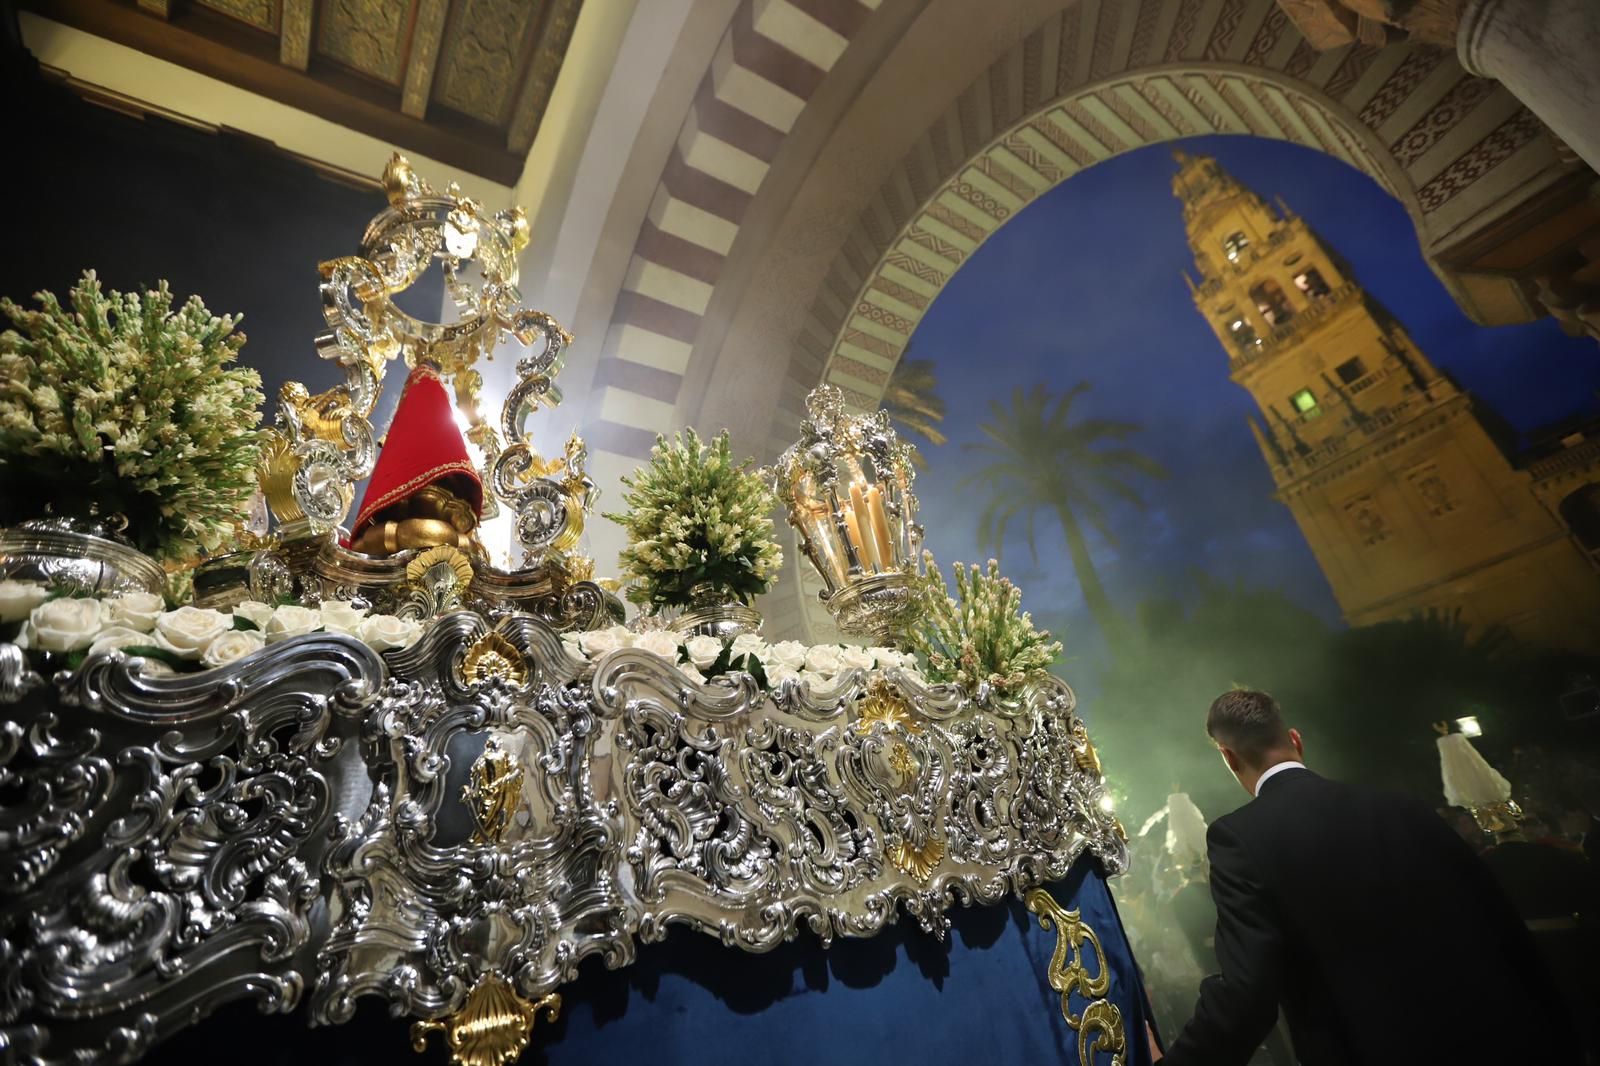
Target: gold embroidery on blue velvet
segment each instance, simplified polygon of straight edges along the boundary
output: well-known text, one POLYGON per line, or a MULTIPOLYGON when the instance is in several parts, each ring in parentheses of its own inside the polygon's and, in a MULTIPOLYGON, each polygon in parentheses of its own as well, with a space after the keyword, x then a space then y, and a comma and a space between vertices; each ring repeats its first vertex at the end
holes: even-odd
POLYGON ((1062 1016, 1077 1036, 1080 1066, 1095 1066, 1096 1056, 1105 1053, 1110 1055, 1109 1066, 1125 1066, 1127 1045, 1124 1024, 1118 1007, 1107 998, 1111 981, 1106 957, 1098 936, 1083 920, 1079 911, 1064 909, 1045 889, 1035 888, 1026 895, 1025 904, 1038 918, 1041 928, 1057 930, 1057 939, 1046 974, 1051 988, 1059 993, 1062 1016), (1084 948, 1086 944, 1093 949, 1097 965, 1093 975, 1086 966, 1084 948), (1080 1014, 1073 1014, 1071 999, 1074 992, 1087 1002, 1080 1014))

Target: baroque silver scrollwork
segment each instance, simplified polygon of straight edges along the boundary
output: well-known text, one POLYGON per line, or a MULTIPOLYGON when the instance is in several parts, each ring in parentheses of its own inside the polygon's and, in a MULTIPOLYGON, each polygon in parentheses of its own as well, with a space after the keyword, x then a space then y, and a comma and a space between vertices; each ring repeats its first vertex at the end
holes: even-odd
POLYGON ((244 999, 281 1012, 306 999, 314 1022, 344 1022, 366 996, 436 1028, 458 1025, 488 988, 530 1009, 573 979, 586 956, 620 967, 674 925, 690 926, 744 951, 763 952, 806 931, 822 938, 875 935, 903 913, 942 935, 951 905, 995 902, 1064 875, 1086 850, 1114 873, 1126 863, 1119 825, 1101 805, 1104 783, 1066 685, 1049 680, 1009 703, 901 674, 849 672, 824 691, 788 681, 766 694, 746 675, 703 685, 642 649, 618 650, 592 666, 570 658, 552 626, 529 614, 457 609, 434 619, 416 645, 379 656, 344 636, 315 635, 284 642, 228 666, 189 675, 154 678, 140 661, 112 651, 48 680, 27 673, 11 645, 0 652, 0 1046, 9 1057, 39 1062, 128 1060, 225 1001, 244 999))
POLYGON ((0 997, 0 1045, 18 1058, 45 1061, 125 1059, 230 999, 251 998, 264 1010, 289 1011, 301 997, 311 910, 320 895, 314 865, 338 794, 329 771, 355 728, 381 667, 376 655, 348 638, 317 637, 282 646, 207 674, 157 679, 144 673, 141 661, 108 651, 58 679, 55 693, 41 688, 10 703, 0 738, 0 786, 7 798, 0 813, 0 997))
POLYGON ((707 686, 686 681, 669 665, 644 653, 621 650, 602 660, 594 680, 596 702, 616 720, 613 780, 623 798, 641 938, 658 939, 672 923, 688 924, 748 950, 767 950, 807 927, 823 938, 873 935, 904 909, 932 932, 948 927, 943 912, 954 902, 991 902, 1065 874, 1082 851, 1092 850, 1113 873, 1125 866, 1125 845, 1115 819, 1099 804, 1103 781, 1079 764, 1071 690, 1056 680, 1040 686, 1016 704, 980 703, 946 687, 931 689, 891 671, 894 696, 875 691, 864 673, 847 674, 830 692, 810 693, 787 682, 771 701, 756 694, 752 683, 707 686), (1031 804, 1047 794, 1061 809, 1043 812, 1031 804))
POLYGON ((614 876, 622 850, 619 807, 594 795, 589 770, 597 716, 580 688, 566 685, 578 672, 549 630, 526 618, 505 620, 491 632, 480 616, 464 612, 445 617, 417 646, 391 660, 394 673, 367 723, 367 759, 379 779, 370 806, 359 818, 339 820, 324 866, 340 916, 318 957, 312 1014, 323 1023, 348 1020, 360 995, 379 995, 403 1012, 432 1019, 458 1011, 482 977, 499 976, 532 1001, 575 977, 580 959, 598 952, 612 968, 633 958, 621 886, 614 876), (500 834, 463 836, 462 771, 489 746, 516 759, 522 784, 517 812, 500 834), (502 667, 498 675, 479 677, 467 667, 477 647, 493 642, 502 667), (521 657, 521 665, 504 661, 507 654, 521 657))

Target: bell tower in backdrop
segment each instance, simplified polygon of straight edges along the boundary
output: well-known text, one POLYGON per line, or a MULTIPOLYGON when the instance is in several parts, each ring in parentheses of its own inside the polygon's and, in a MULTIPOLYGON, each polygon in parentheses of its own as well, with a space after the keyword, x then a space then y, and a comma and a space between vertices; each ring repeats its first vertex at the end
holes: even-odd
POLYGON ((1227 174, 1214 159, 1179 153, 1172 189, 1180 201, 1199 280, 1189 279, 1197 308, 1211 325, 1227 353, 1231 380, 1252 393, 1260 413, 1250 424, 1277 484, 1277 498, 1288 506, 1316 556, 1349 623, 1360 626, 1431 610, 1456 611, 1473 626, 1503 625, 1522 638, 1569 649, 1600 647, 1600 570, 1526 474, 1505 457, 1470 398, 1437 371, 1395 318, 1365 294, 1337 254, 1281 204, 1275 209, 1227 174))

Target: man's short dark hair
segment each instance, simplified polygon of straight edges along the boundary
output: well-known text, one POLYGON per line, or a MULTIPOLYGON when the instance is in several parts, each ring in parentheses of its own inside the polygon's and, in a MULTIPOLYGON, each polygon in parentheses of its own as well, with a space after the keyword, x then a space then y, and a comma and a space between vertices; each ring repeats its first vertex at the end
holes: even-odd
POLYGON ((1209 708, 1206 725, 1207 733, 1218 745, 1229 748, 1253 764, 1273 749, 1289 743, 1288 732, 1276 700, 1267 692, 1245 689, 1236 689, 1224 693, 1215 699, 1209 708))

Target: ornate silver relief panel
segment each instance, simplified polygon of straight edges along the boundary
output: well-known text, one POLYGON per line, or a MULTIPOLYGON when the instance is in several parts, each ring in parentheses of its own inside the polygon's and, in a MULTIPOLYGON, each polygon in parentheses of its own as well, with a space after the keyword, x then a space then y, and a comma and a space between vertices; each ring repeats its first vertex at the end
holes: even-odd
POLYGON ((590 768, 597 719, 581 686, 569 684, 578 672, 551 631, 529 618, 509 618, 492 631, 479 615, 462 611, 441 619, 416 646, 389 659, 393 673, 365 721, 365 755, 375 782, 371 803, 359 818, 338 820, 323 865, 335 918, 329 939, 318 953, 312 1012, 318 1022, 348 1021, 361 994, 382 995, 397 1012, 430 1018, 459 1011, 478 982, 495 975, 532 1000, 574 977, 580 959, 598 951, 613 968, 632 959, 624 896, 616 876, 620 861, 622 821, 616 803, 602 803, 592 790, 590 768), (487 761, 500 767, 493 781, 477 770, 487 761))
POLYGON ((333 773, 374 695, 383 666, 374 653, 348 639, 310 637, 198 676, 154 679, 116 651, 23 694, 8 706, 0 730, 0 1040, 8 1061, 126 1060, 225 1001, 249 998, 266 1011, 293 1009, 302 994, 312 940, 312 913, 322 895, 318 866, 328 824, 344 794, 333 773))
POLYGON ((702 686, 643 650, 616 651, 585 674, 547 624, 525 614, 491 620, 465 609, 439 617, 416 646, 380 657, 348 638, 320 635, 286 642, 223 669, 158 680, 115 652, 46 683, 0 649, 0 1050, 18 1061, 125 1060, 230 999, 284 1012, 306 999, 313 1023, 344 1022, 364 995, 420 1020, 415 1039, 499 1018, 501 1048, 525 1045, 536 1007, 559 1010, 558 990, 590 954, 617 968, 678 922, 746 951, 765 951, 807 929, 822 938, 874 935, 904 911, 930 932, 943 933, 951 904, 990 903, 1063 875, 1086 849, 1114 873, 1126 862, 1119 826, 1101 804, 1104 782, 1066 686, 1053 681, 1013 703, 888 675, 847 674, 832 691, 762 693, 752 680, 702 686))
POLYGON ((807 927, 821 937, 873 935, 905 909, 928 931, 942 933, 949 923, 942 913, 953 903, 989 903, 1065 874, 1084 849, 1093 850, 1113 873, 1124 867, 1126 854, 1120 828, 1102 804, 1105 786, 1067 687, 1055 681, 1015 704, 972 699, 953 688, 928 688, 895 671, 885 676, 848 675, 831 691, 811 693, 788 684, 768 699, 747 680, 743 687, 694 685, 654 656, 623 650, 601 661, 593 694, 615 736, 609 774, 625 810, 628 861, 641 940, 659 939, 672 922, 688 924, 745 950, 765 951, 807 927))

